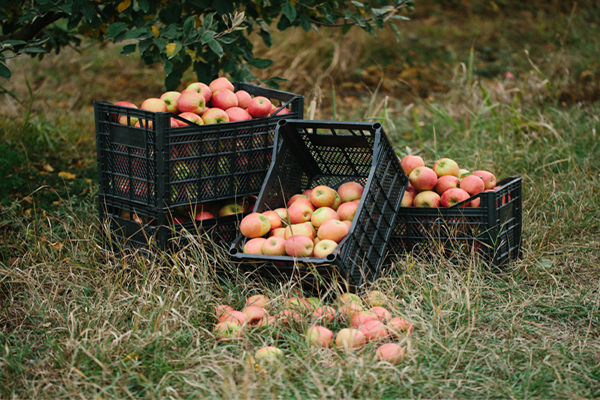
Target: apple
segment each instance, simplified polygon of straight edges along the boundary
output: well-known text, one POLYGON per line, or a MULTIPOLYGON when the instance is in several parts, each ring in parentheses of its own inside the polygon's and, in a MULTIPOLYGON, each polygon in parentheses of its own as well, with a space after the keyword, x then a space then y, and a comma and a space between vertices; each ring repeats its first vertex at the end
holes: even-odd
POLYGON ((282 227, 271 230, 270 234, 270 237, 278 237, 285 238, 285 232, 286 228, 282 227))
POLYGON ((409 182, 405 191, 411 193, 413 195, 413 199, 415 195, 416 197, 417 192, 415 188, 414 188, 410 182, 409 182))
POLYGON ((379 307, 386 303, 386 301, 387 301, 385 296, 381 291, 377 290, 372 290, 368 292, 367 292, 364 297, 364 302, 368 305, 372 307, 379 307))
POLYGON ((244 90, 239 90, 235 92, 238 102, 238 106, 241 108, 246 109, 252 99, 251 95, 248 92, 244 90))
POLYGON ((321 240, 327 239, 332 240, 338 244, 349 232, 347 225, 338 220, 327 220, 320 226, 317 232, 317 237, 321 240))
POLYGON ((246 317, 245 314, 239 311, 234 310, 232 311, 227 311, 223 313, 219 316, 218 320, 219 324, 221 322, 229 321, 235 323, 239 325, 243 325, 246 321, 246 317))
POLYGON ((214 217, 215 216, 211 213, 207 211, 202 210, 195 214, 194 218, 196 221, 200 221, 208 219, 213 219, 214 217))
POLYGON ((470 171, 466 169, 459 169, 459 175, 458 177, 461 181, 466 175, 467 177, 470 173, 470 171))
POLYGON ((327 306, 320 306, 322 307, 317 307, 313 313, 312 314, 314 318, 318 321, 326 321, 332 323, 335 319, 336 311, 333 307, 327 306))
POLYGON ((310 199, 305 198, 301 196, 302 197, 297 197, 288 208, 288 219, 289 217, 289 208, 295 204, 305 204, 309 206, 313 212, 315 211, 317 207, 316 208, 310 200, 310 199))
POLYGON ((242 234, 243 235, 248 238, 257 238, 263 236, 269 232, 271 227, 271 223, 267 217, 260 213, 253 212, 245 216, 240 223, 239 229, 242 234))
POLYGON ((224 321, 216 324, 213 329, 215 336, 218 341, 227 341, 243 337, 242 336, 242 328, 240 325, 230 321, 224 321))
POLYGON ((438 177, 436 173, 430 168, 423 166, 415 168, 410 174, 408 179, 417 192, 420 192, 433 189, 437 183, 438 177))
POLYGON ((301 325, 303 321, 303 319, 301 315, 297 312, 289 309, 284 309, 278 313, 277 318, 278 321, 285 325, 301 325))
POLYGON ((271 101, 267 98, 262 96, 257 96, 252 99, 248 105, 247 110, 251 116, 256 118, 267 117, 271 110, 272 105, 271 101))
POLYGON ((363 307, 357 304, 352 303, 350 304, 346 304, 341 307, 337 310, 337 314, 341 319, 350 320, 354 314, 363 310, 363 307))
POLYGON ((264 328, 269 326, 273 326, 276 322, 277 321, 277 317, 273 316, 269 316, 265 318, 264 318, 259 321, 252 327, 257 328, 264 328))
POLYGON ((162 100, 158 98, 148 98, 142 103, 140 108, 144 110, 155 112, 168 112, 166 103, 162 100))
POLYGON ((205 124, 224 123, 229 122, 229 118, 226 112, 219 108, 211 108, 211 109, 202 114, 201 116, 205 124))
MULTIPOLYGON (((317 209, 313 212, 310 220, 313 226, 318 229, 322 224, 324 222, 328 220, 333 219, 340 220, 340 217, 336 211, 329 207, 322 207, 317 209)), ((295 208, 295 204, 291 206, 295 208)))
MULTIPOLYGON (((337 211, 342 202, 341 199, 341 198, 337 192, 336 190, 335 193, 335 199, 334 204, 330 207, 333 209, 337 211)), ((358 203, 360 203, 360 199, 356 199, 351 201, 358 203)))
MULTIPOLYGON (((473 208, 475 208, 479 207, 481 202, 481 198, 476 198, 472 200, 471 200, 468 205, 473 208)), ((485 189, 484 192, 486 191, 485 189)))
POLYGON ((273 116, 274 115, 281 115, 290 114, 291 112, 292 111, 286 108, 279 109, 281 108, 273 105, 269 115, 273 116))
POLYGON ((377 315, 369 311, 361 311, 354 314, 351 319, 351 325, 356 328, 360 327, 360 326, 369 321, 379 320, 378 319, 377 315))
POLYGON ((321 326, 311 326, 307 331, 305 335, 305 339, 307 344, 325 348, 331 347, 334 335, 332 331, 325 327, 321 326))
POLYGON ((310 200, 313 205, 318 208, 323 207, 332 207, 335 202, 335 195, 336 191, 330 187, 323 185, 319 185, 313 189, 310 196, 310 200))
POLYGON ((198 93, 202 95, 205 99, 205 104, 208 104, 211 99, 212 95, 212 91, 210 90, 209 86, 204 83, 200 82, 194 82, 186 87, 185 91, 193 91, 198 93))
MULTIPOLYGON (((468 192, 460 188, 451 188, 444 192, 441 197, 440 202, 441 207, 450 207, 455 205, 471 197, 468 192)), ((469 206, 469 203, 465 203, 460 207, 465 207, 469 206)))
POLYGON ((387 328, 383 322, 377 319, 373 320, 370 320, 359 326, 358 328, 365 336, 368 341, 374 341, 386 338, 389 334, 387 328))
POLYGON ((235 89, 233 84, 225 77, 221 77, 214 79, 209 85, 210 89, 213 93, 219 89, 227 89, 233 92, 235 89))
POLYGON ((272 210, 269 210, 262 213, 262 215, 263 215, 269 219, 270 223, 270 231, 273 231, 274 229, 281 228, 282 226, 282 222, 280 217, 278 213, 272 210))
POLYGON ((306 299, 310 304, 313 310, 321 306, 321 301, 319 298, 315 297, 310 297, 306 299))
POLYGON ((160 96, 160 100, 163 100, 167 106, 167 111, 173 113, 177 114, 179 111, 177 107, 177 101, 180 96, 180 92, 174 91, 167 91, 160 96))
POLYGON ((314 232, 311 226, 310 226, 305 223, 300 223, 302 224, 297 224, 289 225, 285 228, 284 233, 284 237, 286 240, 295 235, 302 235, 308 237, 312 240, 314 240, 315 236, 314 232))
POLYGON ((310 194, 312 193, 312 189, 307 189, 301 194, 303 195, 310 199, 310 194))
POLYGON ((413 202, 413 206, 418 207, 439 207, 441 198, 436 192, 429 190, 418 193, 413 202))
POLYGON ((404 157, 403 157, 401 161, 401 165, 403 168, 407 176, 411 175, 410 174, 415 168, 425 166, 425 164, 423 160, 420 156, 408 155, 404 157))
POLYGON ((484 188, 487 189, 492 189, 495 187, 496 183, 496 177, 490 172, 483 170, 478 170, 471 173, 481 178, 484 182, 484 188))
POLYGON ((410 192, 407 190, 405 190, 401 203, 400 207, 409 207, 413 205, 415 195, 414 195, 410 192))
POLYGON ((390 319, 387 323, 388 330, 392 336, 397 337, 408 336, 412 334, 413 330, 413 324, 403 318, 399 317, 394 318, 390 319))
POLYGON ((252 117, 246 110, 239 107, 231 107, 225 110, 229 118, 229 122, 232 122, 243 121, 252 119, 252 117))
POLYGON ((320 240, 314 245, 313 254, 314 257, 324 258, 328 255, 333 253, 337 247, 338 244, 334 241, 325 239, 326 240, 320 240))
POLYGON ((285 256, 286 252, 285 245, 286 241, 283 237, 275 236, 271 236, 265 240, 262 246, 262 254, 267 255, 281 256, 285 256))
POLYGON ((263 254, 262 249, 263 246, 266 241, 266 239, 261 237, 256 237, 247 241, 243 247, 243 252, 248 254, 252 254, 259 255, 263 254))
POLYGON ((288 220, 288 216, 287 209, 285 208, 278 208, 274 210, 272 210, 276 213, 277 213, 282 223, 282 226, 287 226, 289 221, 288 220))
POLYGON ((282 350, 274 346, 267 346, 259 349, 255 352, 254 358, 261 361, 266 362, 275 362, 280 360, 285 356, 282 350))
POLYGON ((457 163, 453 160, 448 158, 441 158, 435 162, 432 169, 435 171, 438 177, 450 175, 458 178, 459 174, 459 167, 457 163))
POLYGON ((364 190, 363 186, 357 182, 352 181, 344 183, 339 187, 337 191, 341 199, 342 204, 350 201, 361 198, 364 190))
MULTIPOLYGON (((137 109, 139 108, 134 104, 130 102, 124 101, 120 101, 115 103, 113 104, 121 107, 125 107, 137 109)), ((128 119, 127 115, 119 115, 117 119, 118 124, 128 125, 128 119)), ((129 120, 130 125, 134 125, 138 122, 138 118, 136 117, 130 117, 129 120)), ((113 116, 113 118, 115 117, 117 116, 113 116)))
MULTIPOLYGON (((204 122, 201 117, 197 114, 190 112, 184 112, 179 114, 179 117, 183 118, 195 124, 199 125, 203 125, 205 123, 204 122)), ((191 124, 181 121, 177 120, 180 127, 181 126, 187 126, 191 124)))
POLYGON ((212 107, 216 107, 225 110, 229 108, 238 106, 238 101, 236 96, 232 90, 226 89, 219 89, 214 91, 212 95, 211 104, 212 107))
POLYGON ((449 189, 453 188, 457 188, 460 186, 460 182, 459 178, 453 175, 445 175, 438 178, 435 188, 434 189, 440 196, 449 189))
POLYGON ((234 308, 228 305, 224 304, 220 304, 215 307, 215 313, 217 317, 218 320, 223 314, 231 312, 236 310, 234 308))
POLYGON ((308 199, 310 202, 310 197, 306 195, 302 194, 296 194, 291 197, 290 198, 286 204, 287 209, 288 208, 296 201, 303 198, 306 199, 308 199))
POLYGON ((350 202, 342 203, 339 207, 337 211, 340 220, 345 221, 353 221, 355 215, 359 205, 358 203, 351 201, 350 202))
POLYGON ((380 306, 374 306, 376 307, 372 307, 369 311, 373 312, 377 317, 379 321, 385 322, 391 319, 392 317, 391 313, 385 308, 380 306))
POLYGON ((460 183, 460 188, 465 190, 472 196, 481 193, 485 188, 485 184, 482 179, 478 176, 474 175, 469 175, 462 179, 460 183))
POLYGON ((341 222, 343 223, 347 226, 349 233, 353 222, 353 221, 345 220, 341 222))
POLYGON ((340 330, 336 336, 335 343, 338 348, 343 349, 347 351, 351 351, 357 348, 361 347, 366 344, 366 338, 360 330, 351 328, 345 328, 340 330))
POLYGON ((270 301, 269 297, 265 295, 261 294, 257 294, 251 296, 246 299, 245 306, 255 306, 263 308, 266 308, 270 301))
POLYGON ((286 254, 293 257, 310 257, 312 254, 314 246, 312 239, 306 236, 302 235, 294 235, 286 240, 285 245, 286 254))
POLYGON ((403 359, 405 355, 405 351, 399 344, 395 343, 386 343, 376 348, 376 354, 377 358, 381 361, 388 362, 392 364, 397 364, 403 359))
POLYGON ((177 101, 177 107, 180 112, 189 112, 200 115, 203 111, 205 106, 205 98, 200 93, 192 91, 184 91, 179 97, 177 101))
POLYGON ((120 214, 120 217, 124 219, 131 220, 135 222, 140 224, 144 223, 143 219, 136 213, 135 212, 131 213, 130 212, 126 210, 122 210, 120 214))
POLYGON ((257 323, 264 318, 268 317, 266 310, 263 308, 255 305, 251 305, 246 307, 241 311, 246 317, 246 321, 248 325, 253 325, 257 323))
POLYGON ((312 306, 308 300, 303 298, 296 297, 292 297, 284 300, 284 307, 304 314, 308 312, 312 309, 312 306))
POLYGON ((362 299, 357 295, 353 293, 345 292, 347 293, 343 293, 339 296, 339 300, 344 304, 354 304, 358 305, 362 307, 363 303, 362 299))
POLYGON ((218 212, 218 216, 220 217, 242 213, 244 212, 243 206, 239 204, 235 203, 229 203, 220 208, 218 212))
POLYGON ((297 224, 309 221, 311 220, 313 213, 313 209, 309 206, 307 204, 297 201, 291 205, 288 209, 288 217, 291 224, 297 224))

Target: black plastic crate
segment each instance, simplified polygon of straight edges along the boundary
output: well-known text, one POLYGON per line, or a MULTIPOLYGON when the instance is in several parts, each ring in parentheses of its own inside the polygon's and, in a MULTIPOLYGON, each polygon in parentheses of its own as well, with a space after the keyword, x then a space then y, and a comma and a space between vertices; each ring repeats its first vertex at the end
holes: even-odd
POLYGON ((277 125, 277 143, 273 161, 255 207, 254 211, 259 212, 282 207, 291 196, 319 185, 326 185, 336 189, 343 183, 353 181, 361 183, 365 188, 348 235, 340 242, 335 252, 326 258, 314 257, 299 259, 287 256, 275 256, 246 254, 241 251, 247 239, 240 235, 229 249, 233 260, 238 262, 241 272, 255 274, 272 281, 295 278, 312 285, 335 280, 344 281, 349 288, 356 288, 376 278, 387 251, 387 246, 408 180, 380 123, 365 123, 322 121, 283 120, 277 125))
POLYGON ((100 204, 100 216, 104 226, 103 234, 106 247, 116 252, 131 250, 149 251, 156 249, 177 251, 189 244, 188 235, 192 236, 199 242, 209 239, 214 243, 227 249, 238 234, 239 223, 246 213, 214 218, 201 221, 187 220, 181 223, 173 223, 173 218, 186 218, 174 211, 165 217, 164 213, 147 207, 133 205, 129 202, 119 200, 113 201, 107 200, 100 204), (184 229, 187 233, 183 234, 184 229))
POLYGON ((264 118, 228 123, 171 127, 170 120, 174 115, 170 113, 158 113, 118 106, 102 101, 94 102, 95 113, 99 187, 100 196, 109 200, 125 200, 133 205, 168 210, 178 206, 236 197, 259 193, 271 162, 272 150, 275 139, 275 126, 283 117, 303 119, 303 96, 234 81, 235 90, 245 90, 252 95, 268 97, 276 107, 286 107, 291 113, 264 118), (142 127, 122 125, 115 120, 118 115, 126 116, 130 120, 137 118, 142 127))
POLYGON ((478 256, 487 264, 500 266, 521 256, 522 214, 522 177, 510 177, 498 182, 499 189, 492 192, 483 192, 459 204, 449 208, 441 208, 400 207, 392 236, 389 244, 390 252, 394 255, 402 255, 408 252, 418 256, 425 257, 442 254, 447 257, 478 256), (480 207, 458 207, 475 198, 481 198, 480 207))

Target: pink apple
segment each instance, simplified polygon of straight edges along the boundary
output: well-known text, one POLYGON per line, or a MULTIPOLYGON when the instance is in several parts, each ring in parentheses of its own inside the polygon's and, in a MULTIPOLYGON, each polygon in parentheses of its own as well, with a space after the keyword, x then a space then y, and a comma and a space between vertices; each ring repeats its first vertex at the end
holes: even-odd
MULTIPOLYGON (((190 112, 184 112, 179 114, 179 117, 183 118, 195 124, 199 125, 203 125, 204 123, 201 117, 197 114, 190 112)), ((181 121, 178 120, 179 125, 182 126, 187 126, 191 124, 181 121)))
POLYGON ((379 307, 386 303, 386 297, 381 291, 377 290, 372 290, 368 292, 367 292, 365 296, 364 297, 364 302, 372 307, 379 307))
MULTIPOLYGON (((481 202, 481 198, 475 198, 469 202, 469 206, 473 208, 475 208, 479 207, 481 202)), ((485 189, 484 192, 486 191, 485 189)))
POLYGON ((305 336, 305 340, 308 345, 314 345, 320 347, 327 348, 331 347, 334 335, 332 331, 325 327, 321 326, 313 326, 307 329, 305 336))
MULTIPOLYGON (((450 207, 455 205, 463 201, 468 199, 470 197, 469 193, 462 189, 458 188, 452 188, 445 191, 442 195, 440 201, 440 205, 443 207, 450 207)), ((465 203, 460 207, 465 207, 469 206, 469 203, 465 203)))
POLYGON ((220 217, 242 213, 244 212, 244 209, 242 205, 235 203, 229 203, 220 208, 218 212, 218 216, 220 217))
POLYGON ((401 160, 401 165, 403 168, 407 176, 409 176, 412 171, 416 168, 418 167, 425 166, 423 159, 420 156, 408 155, 401 160))
POLYGON ((410 174, 408 179, 417 192, 420 192, 433 189, 437 183, 438 177, 436 173, 430 168, 423 166, 419 167, 416 167, 410 174))
POLYGON ((271 223, 267 217, 260 213, 253 212, 245 216, 240 223, 239 229, 242 235, 248 238, 257 238, 263 236, 269 232, 271 227, 271 223))
POLYGON ((144 110, 155 112, 168 112, 166 103, 162 100, 158 98, 147 98, 142 104, 140 108, 144 110))
POLYGON ((338 348, 343 349, 347 351, 352 351, 365 345, 366 343, 366 339, 364 335, 360 330, 351 328, 345 328, 340 330, 336 336, 335 343, 338 348))
POLYGON ((378 320, 385 322, 392 318, 392 316, 390 312, 385 308, 380 306, 376 306, 372 308, 371 307, 370 311, 377 315, 378 320))
POLYGON ((297 312, 289 309, 285 309, 280 311, 277 316, 277 320, 283 324, 288 326, 293 325, 300 325, 303 321, 303 317, 297 312))
POLYGON ((261 237, 257 237, 251 239, 247 241, 243 247, 243 253, 249 254, 253 254, 258 255, 263 254, 262 250, 263 246, 266 241, 266 239, 261 237))
POLYGON ((309 205, 297 201, 291 205, 288 209, 288 217, 291 224, 297 224, 309 221, 312 219, 313 211, 309 205))
POLYGON ((289 208, 295 204, 304 204, 310 207, 313 212, 315 211, 317 207, 316 208, 310 200, 310 199, 305 198, 302 196, 300 196, 295 199, 288 208, 288 219, 289 217, 289 208))
POLYGON ((459 175, 458 177, 461 181, 466 175, 467 177, 470 173, 470 171, 466 169, 459 169, 459 175))
MULTIPOLYGON (((134 104, 130 102, 124 101, 120 101, 115 103, 113 104, 121 107, 125 107, 137 109, 139 108, 134 104)), ((127 116, 125 115, 119 115, 117 120, 119 124, 127 125, 128 123, 127 116)), ((130 117, 129 121, 131 125, 135 125, 138 121, 138 118, 134 117, 130 117)), ((117 116, 113 116, 114 119, 117 116)))
POLYGON ((413 199, 415 195, 416 197, 417 192, 410 182, 409 182, 405 191, 410 193, 413 195, 413 199))
POLYGON ((213 93, 219 89, 227 89, 233 92, 235 89, 233 84, 225 77, 221 77, 214 79, 209 85, 210 89, 213 93))
POLYGON ((460 182, 459 178, 453 175, 444 175, 439 178, 434 189, 440 196, 447 190, 453 188, 457 188, 460 186, 460 182))
POLYGON ((439 207, 440 205, 441 198, 436 192, 429 190, 418 193, 413 202, 413 206, 418 207, 439 207))
POLYGON ((231 107, 225 110, 229 118, 229 122, 232 122, 243 121, 252 119, 252 117, 246 110, 239 107, 231 107))
POLYGON ((349 233, 353 222, 353 221, 345 220, 341 222, 343 223, 347 226, 349 233))
MULTIPOLYGON (((322 224, 324 222, 328 220, 333 219, 340 220, 340 217, 336 211, 329 207, 320 207, 313 212, 311 217, 311 221, 313 226, 318 229, 322 224)), ((292 208, 296 206, 292 205, 292 208)))
POLYGON ((308 300, 304 298, 292 297, 285 300, 283 307, 305 314, 311 310, 312 306, 308 300))
POLYGON ((177 107, 177 101, 180 95, 180 92, 174 91, 170 91, 163 93, 160 97, 160 99, 164 101, 167 106, 167 111, 177 114, 179 111, 177 107))
POLYGON ((314 245, 313 254, 314 257, 323 258, 327 257, 328 255, 333 253, 337 247, 338 244, 334 241, 325 239, 326 240, 320 240, 314 245))
POLYGON ((247 306, 255 306, 259 307, 266 308, 270 301, 269 297, 265 295, 259 294, 255 295, 253 295, 247 298, 245 304, 247 306))
POLYGON ((485 188, 485 184, 482 179, 478 176, 474 175, 469 175, 462 179, 460 183, 460 188, 465 190, 472 196, 481 193, 485 188))
POLYGON ((496 177, 490 172, 483 170, 477 170, 479 171, 475 171, 471 174, 478 176, 484 181, 484 185, 485 189, 492 189, 495 187, 496 183, 496 177))
POLYGON ((229 118, 226 112, 219 108, 211 108, 211 109, 202 114, 201 116, 205 124, 224 123, 229 122, 229 118))
POLYGON ((389 334, 386 325, 378 319, 374 319, 376 320, 371 320, 367 321, 363 324, 361 324, 358 328, 365 336, 368 341, 375 341, 387 338, 389 334))
POLYGON ((346 182, 339 187, 337 191, 341 199, 341 202, 344 203, 352 201, 358 199, 360 199, 363 193, 364 189, 362 185, 357 182, 346 182))
POLYGON ((200 221, 208 219, 213 219, 214 217, 215 216, 211 213, 203 210, 196 213, 194 218, 196 221, 200 221))
POLYGON ((287 209, 288 208, 296 201, 302 198, 304 198, 310 200, 310 197, 306 195, 302 194, 296 194, 291 197, 290 198, 286 204, 287 209))
POLYGON ((307 189, 301 194, 303 195, 310 199, 310 195, 312 191, 312 189, 307 189))
POLYGON ((318 208, 321 207, 332 207, 335 201, 336 195, 336 191, 330 187, 323 185, 319 185, 313 189, 310 196, 310 200, 313 205, 318 208))
POLYGON ((255 352, 254 359, 265 362, 276 362, 284 358, 284 354, 282 350, 274 346, 267 346, 259 349, 255 352))
POLYGON ((285 208, 278 208, 274 210, 272 210, 276 213, 277 213, 282 223, 282 226, 287 226, 288 222, 288 218, 287 209, 285 208))
MULTIPOLYGON (((334 204, 330 207, 333 209, 337 211, 342 202, 341 199, 341 198, 337 192, 336 190, 335 193, 335 199, 334 204)), ((352 201, 357 203, 360 204, 360 199, 354 199, 356 200, 352 200, 352 201)))
POLYGON ((239 311, 234 310, 232 311, 227 311, 223 313, 219 316, 218 320, 219 324, 221 322, 230 321, 239 325, 244 325, 245 321, 246 323, 246 318, 245 314, 239 311))
POLYGON ((269 219, 270 223, 270 231, 282 227, 282 222, 278 213, 272 210, 269 210, 262 213, 262 214, 269 219))
POLYGON ((213 331, 217 340, 220 341, 227 341, 236 339, 241 338, 243 334, 241 325, 231 321, 225 321, 218 323, 214 326, 213 331))
POLYGON ((292 111, 287 108, 285 108, 279 109, 281 108, 273 105, 269 115, 283 115, 292 113, 290 112, 292 111))
POLYGON ((221 317, 223 314, 231 312, 236 310, 234 308, 228 305, 224 304, 220 304, 215 307, 215 312, 217 319, 221 317))
POLYGON ((262 246, 262 254, 267 255, 282 256, 286 256, 286 251, 285 246, 286 240, 282 237, 275 236, 271 236, 265 240, 262 246))
POLYGON ((312 239, 306 236, 302 235, 294 235, 286 240, 285 247, 287 255, 295 257, 310 257, 312 254, 314 246, 312 239))
POLYGON ((438 177, 450 175, 458 178, 459 174, 459 166, 455 161, 448 158, 442 158, 434 162, 433 169, 436 173, 438 177))
POLYGON ((405 190, 401 203, 401 207, 409 207, 413 205, 415 195, 414 195, 410 192, 407 190, 405 190))
POLYGON ((412 334, 413 330, 413 324, 403 318, 399 317, 391 318, 387 323, 388 331, 392 336, 397 337, 408 336, 412 334))
POLYGON ((355 215, 359 205, 358 203, 351 201, 350 202, 342 203, 339 207, 337 211, 340 220, 345 221, 353 221, 355 215))
POLYGON ((253 325, 257 323, 262 319, 267 317, 267 313, 265 309, 261 307, 254 305, 249 305, 240 311, 246 316, 246 324, 253 325))
POLYGON ((188 85, 185 91, 193 91, 198 93, 202 95, 205 99, 205 104, 208 104, 211 99, 212 95, 212 91, 210 90, 209 86, 204 83, 200 82, 196 82, 189 85, 188 85))
POLYGON ((286 228, 282 227, 274 229, 269 233, 270 238, 271 237, 278 237, 285 238, 285 232, 286 228))
POLYGON ((271 102, 268 98, 261 96, 257 96, 252 99, 248 105, 247 110, 250 114, 255 118, 267 117, 271 110, 271 106, 272 106, 271 102))
POLYGON ((356 328, 360 327, 360 326, 369 321, 377 320, 378 322, 378 318, 377 315, 369 311, 361 311, 354 314, 351 319, 351 325, 356 328))
POLYGON ((236 96, 232 90, 226 89, 219 89, 214 91, 212 95, 211 103, 212 107, 216 107, 225 110, 229 108, 238 106, 238 101, 236 96))
POLYGON ((403 359, 405 355, 405 351, 399 344, 395 343, 386 343, 376 348, 376 354, 377 358, 381 361, 388 362, 392 364, 398 364, 403 359))
POLYGON ((358 305, 362 307, 363 303, 360 297, 357 295, 353 293, 345 292, 347 293, 343 293, 339 296, 339 300, 344 304, 354 304, 358 305))
POLYGON ((327 239, 332 240, 338 244, 349 232, 347 225, 338 220, 328 220, 323 223, 319 228, 317 232, 317 237, 321 240, 327 239))
POLYGON ((200 115, 203 111, 205 107, 205 98, 199 93, 192 91, 184 91, 179 97, 177 101, 177 107, 180 112, 189 112, 200 115))
POLYGON ((346 304, 339 308, 336 313, 339 318, 346 320, 350 320, 354 314, 363 310, 363 307, 357 304, 352 303, 350 304, 346 304))
POLYGON ((244 90, 239 90, 235 92, 235 94, 238 100, 238 106, 241 108, 246 109, 252 99, 251 95, 246 91, 244 90))
POLYGON ((304 223, 299 224, 295 224, 289 225, 285 228, 284 233, 284 238, 287 239, 295 235, 300 235, 308 237, 312 240, 316 237, 315 236, 313 229, 304 223))
POLYGON ((328 306, 320 306, 322 307, 317 307, 313 313, 312 314, 314 318, 318 321, 334 322, 336 314, 336 310, 332 307, 328 306))

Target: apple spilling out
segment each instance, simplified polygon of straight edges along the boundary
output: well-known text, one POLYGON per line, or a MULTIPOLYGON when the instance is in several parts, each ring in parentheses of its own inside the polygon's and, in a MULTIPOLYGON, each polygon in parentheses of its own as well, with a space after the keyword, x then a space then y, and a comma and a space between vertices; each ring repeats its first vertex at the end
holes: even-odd
MULTIPOLYGON (((178 118, 171 118, 171 127, 187 126, 193 124, 199 125, 241 121, 267 117, 274 115, 281 115, 291 113, 290 109, 276 106, 267 98, 263 96, 253 96, 244 90, 235 90, 234 85, 225 77, 219 77, 208 84, 201 82, 194 82, 190 84, 182 91, 167 91, 157 98, 148 98, 141 103, 140 109, 155 112, 169 112, 186 120, 184 121, 178 118)), ((114 115, 116 121, 121 124, 148 128, 152 128, 150 121, 142 122, 136 118, 125 115, 114 115)), ((137 109, 136 105, 127 101, 117 101, 115 105, 137 109)))
MULTIPOLYGON (((409 183, 401 203, 401 207, 450 207, 463 202, 484 191, 494 191, 498 189, 495 175, 489 171, 481 170, 470 172, 466 169, 460 168, 457 162, 448 158, 441 158, 434 162, 431 168, 426 166, 421 156, 409 155, 401 159, 401 164, 409 179, 409 183)), ((461 207, 480 207, 480 201, 479 197, 461 205, 461 207)))
POLYGON ((248 239, 243 248, 243 253, 282 256, 323 258, 334 252, 339 244, 349 232, 353 220, 365 187, 357 182, 351 181, 341 184, 337 190, 325 185, 319 185, 302 193, 295 194, 282 207, 260 213, 255 212, 244 217, 240 224, 240 233, 248 239))

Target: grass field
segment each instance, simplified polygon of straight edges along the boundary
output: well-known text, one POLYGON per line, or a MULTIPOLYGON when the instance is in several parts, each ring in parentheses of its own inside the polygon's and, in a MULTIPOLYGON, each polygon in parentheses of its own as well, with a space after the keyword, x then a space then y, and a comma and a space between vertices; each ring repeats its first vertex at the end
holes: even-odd
MULTIPOLYGON (((468 168, 492 169, 498 177, 523 176, 523 257, 501 269, 488 268, 474 259, 423 258, 409 254, 397 260, 374 286, 386 294, 388 309, 414 323, 414 334, 398 341, 408 350, 404 361, 395 366, 375 360, 373 343, 350 355, 335 349, 314 349, 304 344, 304 325, 250 333, 243 339, 229 344, 217 343, 211 330, 215 322, 213 307, 224 302, 240 310, 249 294, 266 293, 274 300, 272 310, 278 310, 286 297, 296 295, 293 287, 252 283, 237 275, 225 281, 215 269, 234 269, 224 255, 207 253, 201 241, 184 253, 118 258, 102 249, 97 208, 97 178, 92 100, 129 100, 136 103, 162 92, 160 67, 145 68, 135 57, 118 57, 118 49, 90 47, 83 52, 68 51, 39 61, 14 59, 14 76, 0 99, 0 171, 4 177, 0 189, 0 398, 417 398, 596 398, 600 396, 600 111, 597 99, 600 45, 596 36, 600 12, 591 7, 578 6, 557 12, 517 9, 520 18, 497 18, 473 7, 465 18, 459 6, 443 11, 432 3, 407 26, 406 40, 398 44, 386 34, 370 40, 356 33, 340 39, 335 32, 322 32, 323 41, 315 35, 276 36, 275 47, 298 49, 291 58, 283 57, 269 73, 290 79, 283 87, 315 101, 315 119, 381 120, 399 155, 420 154, 429 164, 446 155, 468 168), (285 358, 275 365, 253 366, 248 358, 262 345, 276 345, 284 350, 285 358), (378 48, 389 53, 379 59, 374 53, 378 48), (512 71, 514 79, 503 78, 504 71, 512 71), (348 48, 365 55, 351 57, 348 48)), ((330 327, 339 331, 341 322, 330 327)))

